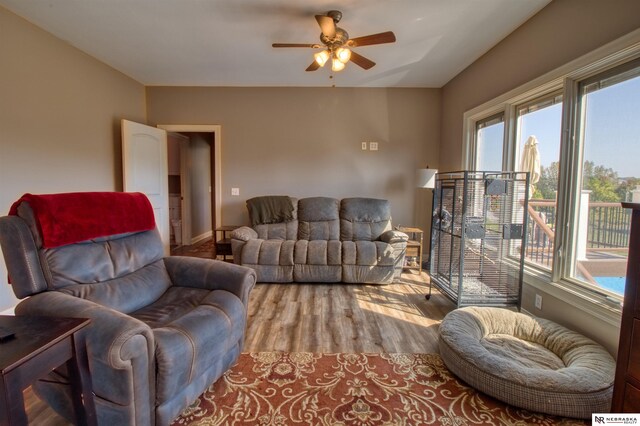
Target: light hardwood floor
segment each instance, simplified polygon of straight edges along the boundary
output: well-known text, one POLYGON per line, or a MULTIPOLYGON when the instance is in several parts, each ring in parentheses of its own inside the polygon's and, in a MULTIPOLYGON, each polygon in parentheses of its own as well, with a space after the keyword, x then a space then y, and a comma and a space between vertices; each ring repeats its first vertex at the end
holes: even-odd
POLYGON ((421 353, 437 352, 437 328, 440 321, 455 305, 434 290, 432 298, 428 302, 424 296, 427 291, 426 276, 404 274, 401 283, 390 285, 300 284, 257 284, 252 293, 249 308, 249 317, 244 352, 266 351, 319 352, 327 353, 348 352, 390 353, 395 352, 421 353))
MULTIPOLYGON (((428 292, 428 276, 408 273, 402 276, 401 282, 390 285, 313 284, 257 284, 251 294, 250 299, 244 352, 261 352, 274 351, 332 353, 340 352, 397 353, 428 353, 437 352, 437 330, 441 319, 454 308, 454 304, 434 289, 430 301, 423 296, 428 292)), ((45 426, 69 425, 36 397, 30 390, 25 395, 30 424, 45 426)))

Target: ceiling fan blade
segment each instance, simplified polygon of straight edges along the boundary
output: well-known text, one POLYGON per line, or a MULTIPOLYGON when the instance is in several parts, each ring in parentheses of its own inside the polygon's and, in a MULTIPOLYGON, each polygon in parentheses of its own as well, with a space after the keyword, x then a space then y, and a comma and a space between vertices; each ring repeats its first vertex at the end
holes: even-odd
POLYGON ((273 42, 272 47, 277 48, 288 48, 292 47, 311 48, 318 48, 322 47, 318 44, 312 44, 292 43, 274 43, 273 42))
POLYGON ((366 70, 370 69, 371 68, 376 65, 376 63, 361 55, 353 51, 351 51, 350 61, 361 67, 366 70))
POLYGON ((306 69, 305 71, 314 71, 320 68, 320 65, 314 60, 306 69))
POLYGON ((323 15, 315 15, 315 18, 321 28, 322 32, 326 37, 331 38, 335 37, 336 33, 336 27, 333 18, 323 15))
POLYGON ((381 44, 388 43, 392 43, 396 41, 395 34, 391 31, 375 34, 350 39, 347 43, 349 46, 354 47, 381 44))

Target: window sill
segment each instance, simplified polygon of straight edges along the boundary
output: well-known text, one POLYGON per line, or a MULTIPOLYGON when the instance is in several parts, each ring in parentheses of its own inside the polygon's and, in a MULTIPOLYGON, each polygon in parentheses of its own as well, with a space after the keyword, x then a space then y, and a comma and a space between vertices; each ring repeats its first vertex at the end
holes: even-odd
POLYGON ((619 328, 622 314, 622 308, 621 304, 610 299, 603 295, 596 294, 568 281, 552 282, 549 275, 531 268, 525 267, 524 284, 528 285, 548 294, 582 311, 611 325, 619 328))

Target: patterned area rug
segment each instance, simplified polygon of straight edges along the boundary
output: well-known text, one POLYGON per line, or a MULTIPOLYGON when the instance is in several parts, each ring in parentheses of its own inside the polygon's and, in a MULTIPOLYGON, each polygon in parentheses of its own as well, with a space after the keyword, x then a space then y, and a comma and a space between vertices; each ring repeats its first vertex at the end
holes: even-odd
POLYGON ((237 365, 229 371, 174 421, 173 425, 354 425, 362 426, 382 425, 585 425, 582 421, 537 414, 506 405, 468 387, 451 375, 438 354, 326 354, 266 352, 242 354, 237 365))

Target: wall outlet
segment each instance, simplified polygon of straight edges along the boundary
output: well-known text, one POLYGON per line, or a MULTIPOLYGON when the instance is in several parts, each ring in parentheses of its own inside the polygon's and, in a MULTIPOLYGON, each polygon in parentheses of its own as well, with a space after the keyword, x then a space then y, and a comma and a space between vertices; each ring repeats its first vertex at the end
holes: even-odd
POLYGON ((542 308, 542 297, 540 294, 536 294, 535 297, 535 303, 534 301, 535 308, 539 309, 540 311, 542 308))
POLYGON ((361 145, 361 149, 366 151, 367 149, 367 142, 362 142, 361 145))
POLYGON ((377 151, 378 149, 378 143, 376 142, 370 142, 369 145, 369 149, 372 151, 377 151))
POLYGON ((234 196, 239 196, 240 194, 239 188, 231 188, 231 195, 234 196))

